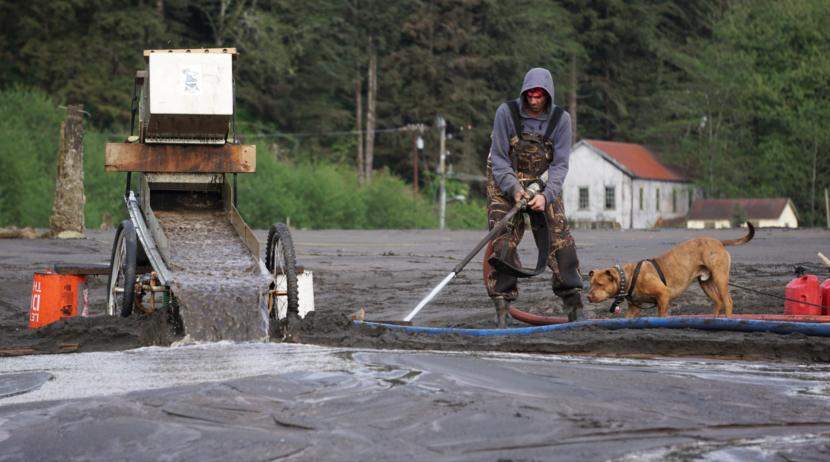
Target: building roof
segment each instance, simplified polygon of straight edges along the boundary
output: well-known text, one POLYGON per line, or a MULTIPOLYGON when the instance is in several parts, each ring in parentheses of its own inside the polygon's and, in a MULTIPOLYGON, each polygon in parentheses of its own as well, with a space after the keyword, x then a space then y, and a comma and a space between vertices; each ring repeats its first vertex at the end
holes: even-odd
POLYGON ((739 206, 743 208, 747 219, 778 219, 784 211, 785 207, 791 205, 795 214, 795 208, 789 198, 743 198, 741 199, 699 199, 694 202, 687 216, 687 220, 717 220, 730 219, 734 214, 735 207, 739 206))
POLYGON ((687 179, 675 173, 659 162, 653 152, 644 146, 639 144, 584 139, 583 142, 631 176, 636 178, 669 181, 687 181, 687 179))

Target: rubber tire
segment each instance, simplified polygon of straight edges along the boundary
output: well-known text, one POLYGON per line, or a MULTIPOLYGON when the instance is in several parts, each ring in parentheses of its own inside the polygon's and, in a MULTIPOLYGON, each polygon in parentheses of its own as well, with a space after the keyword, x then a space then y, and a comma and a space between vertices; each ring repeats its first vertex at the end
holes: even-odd
POLYGON ((115 235, 110 263, 110 272, 107 284, 107 302, 108 312, 113 292, 113 278, 117 278, 122 271, 124 275, 124 291, 121 295, 121 311, 117 314, 123 317, 128 317, 132 314, 134 299, 134 288, 136 280, 136 265, 138 249, 136 232, 134 226, 130 220, 125 220, 120 223, 115 235), (120 249, 119 243, 125 246, 124 259, 119 268, 114 267, 116 256, 120 249))
MULTIPOLYGON (((276 276, 275 269, 282 268, 281 274, 285 274, 287 281, 287 296, 288 300, 287 315, 292 313, 299 314, 299 305, 298 286, 296 264, 296 260, 293 242, 288 226, 282 223, 275 223, 269 230, 266 247, 266 267, 276 280, 276 276), (280 246, 282 249, 282 262, 277 262, 275 252, 280 246)), ((277 310, 273 309, 271 313, 271 318, 276 319, 277 310)))

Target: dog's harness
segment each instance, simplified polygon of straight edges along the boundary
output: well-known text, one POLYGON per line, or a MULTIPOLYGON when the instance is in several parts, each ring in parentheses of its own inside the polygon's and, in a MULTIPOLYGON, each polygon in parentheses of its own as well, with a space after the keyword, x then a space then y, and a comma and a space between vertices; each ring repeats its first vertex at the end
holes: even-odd
POLYGON ((654 267, 662 283, 667 286, 667 282, 663 272, 655 259, 640 260, 635 267, 630 285, 626 292, 626 281, 625 272, 619 264, 614 265, 620 276, 620 289, 609 310, 612 314, 622 302, 627 299, 631 302, 632 295, 641 269, 642 264, 646 261, 650 262, 654 267))

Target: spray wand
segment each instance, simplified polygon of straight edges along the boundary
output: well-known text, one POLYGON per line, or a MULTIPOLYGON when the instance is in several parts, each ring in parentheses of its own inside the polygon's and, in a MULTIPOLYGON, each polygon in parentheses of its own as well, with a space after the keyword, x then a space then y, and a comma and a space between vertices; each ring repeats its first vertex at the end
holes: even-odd
POLYGON ((467 255, 463 260, 456 265, 453 269, 427 296, 423 298, 413 310, 404 318, 405 323, 411 321, 417 313, 437 295, 480 251, 489 241, 501 234, 516 214, 525 208, 531 199, 541 192, 548 177, 547 171, 540 177, 540 181, 530 184, 525 190, 528 196, 519 201, 501 220, 496 223, 492 229, 467 255))

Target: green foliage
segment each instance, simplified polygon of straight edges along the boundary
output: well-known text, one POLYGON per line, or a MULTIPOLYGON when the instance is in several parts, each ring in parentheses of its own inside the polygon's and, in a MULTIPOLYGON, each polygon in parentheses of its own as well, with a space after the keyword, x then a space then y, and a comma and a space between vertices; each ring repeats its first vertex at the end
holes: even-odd
POLYGON ((433 227, 438 223, 432 210, 431 206, 420 197, 413 197, 413 192, 402 180, 391 175, 387 172, 381 172, 366 189, 364 199, 367 205, 367 222, 370 228, 424 228, 433 227))
MULTIPOLYGON (((60 138, 60 129, 65 113, 55 102, 41 92, 14 87, 0 92, 0 116, 4 122, 0 127, 0 162, 4 166, 0 171, 0 226, 21 226, 48 227, 53 204, 57 154, 60 138)), ((87 127, 84 138, 84 177, 86 201, 85 215, 86 226, 90 228, 99 227, 103 214, 108 214, 116 220, 125 215, 121 198, 123 187, 123 175, 103 172, 105 136, 87 127)))
POLYGON ((413 196, 411 189, 400 179, 386 172, 378 172, 370 186, 362 187, 358 184, 356 172, 353 167, 320 162, 296 162, 276 161, 265 145, 258 145, 257 170, 255 174, 239 175, 239 209, 250 225, 256 228, 264 228, 275 222, 289 222, 293 227, 318 229, 337 228, 347 229, 364 228, 420 228, 435 227, 437 221, 430 205, 422 198, 413 196))
POLYGON ((165 32, 165 27, 152 7, 141 3, 128 5, 110 0, 60 1, 35 0, 27 2, 0 0, 0 21, 4 46, 3 69, 0 73, 3 84, 16 83, 39 87, 60 103, 83 104, 92 117, 92 123, 99 127, 108 127, 128 121, 132 84, 136 69, 140 68, 143 60, 141 52, 145 48, 158 48, 174 36, 165 32))
MULTIPOLYGON (((576 92, 577 137, 648 143, 664 155, 663 159, 697 182, 710 197, 787 196, 795 201, 802 223, 818 224, 822 217, 821 191, 830 185, 830 131, 823 129, 830 112, 826 87, 830 74, 830 10, 823 0, 514 0, 409 0, 214 1, 117 2, 110 0, 81 0, 68 2, 0 0, 0 85, 12 100, 3 103, 2 154, 0 223, 45 223, 49 208, 61 104, 82 103, 91 114, 87 128, 87 184, 98 189, 88 195, 88 225, 121 208, 117 188, 124 175, 104 174, 99 170, 104 138, 99 132, 126 132, 135 70, 145 68, 142 49, 233 46, 240 50, 235 79, 241 131, 262 144, 259 153, 275 152, 279 160, 259 165, 269 184, 261 186, 251 175, 242 180, 247 192, 293 198, 248 208, 263 224, 283 215, 306 227, 368 227, 384 216, 391 226, 432 226, 407 214, 433 218, 421 198, 404 208, 400 191, 409 189, 393 177, 411 179, 411 133, 393 130, 410 123, 426 124, 419 176, 426 192, 433 188, 438 139, 433 123, 438 113, 447 119, 449 160, 457 172, 480 175, 484 169, 493 114, 499 103, 516 96, 523 75, 529 67, 542 66, 553 71, 557 104, 568 106, 571 90, 576 92), (377 184, 361 190, 349 177, 356 159, 356 88, 366 89, 368 56, 373 49, 379 60, 375 167, 381 171, 377 184), (326 186, 307 190, 297 171, 325 179, 326 186), (313 215, 300 206, 300 191, 321 210, 313 215), (34 139, 23 136, 21 129, 43 134, 34 139), (41 90, 34 97, 14 85, 41 90), (315 220, 324 213, 335 221, 326 224, 315 220), (18 114, 20 105, 31 105, 31 114, 18 114), (368 199, 369 191, 389 197, 368 199)), ((465 227, 477 221, 474 203, 451 203, 447 218, 451 225, 457 208, 465 227)))
MULTIPOLYGON (((257 173, 239 176, 240 209, 252 227, 265 228, 278 221, 289 221, 293 226, 303 228, 427 228, 437 226, 437 217, 428 201, 413 195, 411 188, 404 181, 385 171, 379 171, 370 186, 358 186, 354 167, 324 162, 302 162, 276 161, 267 144, 258 146, 257 173)), ((0 172, 0 225, 47 227, 51 215, 60 125, 65 114, 51 100, 40 92, 15 88, 0 92, 0 115, 5 122, 0 128, 0 161, 4 167, 0 172)), ((104 172, 104 154, 106 142, 116 140, 93 129, 86 129, 84 143, 86 212, 86 225, 90 228, 98 227, 107 215, 115 223, 126 217, 123 200, 125 174, 104 172)), ((461 217, 455 226, 463 226, 474 221, 461 217)))
POLYGON ((733 208, 730 220, 730 225, 733 227, 739 227, 744 224, 747 220, 746 211, 742 205, 737 205, 733 208))
POLYGON ((466 201, 458 201, 452 202, 448 205, 446 217, 446 226, 451 229, 463 229, 486 230, 488 225, 486 204, 480 200, 470 200, 466 201))
POLYGON ((85 223, 87 228, 97 228, 105 221, 110 221, 115 227, 122 220, 128 218, 123 198, 126 184, 126 173, 104 172, 104 160, 105 146, 107 142, 123 142, 123 139, 114 139, 95 130, 89 130, 85 133, 84 142, 84 185, 86 202, 85 209, 85 223))
POLYGON ((830 181, 830 160, 823 153, 830 149, 830 136, 822 123, 830 114, 830 99, 823 89, 830 76, 830 33, 824 25, 830 20, 830 11, 822 1, 795 0, 787 2, 765 1, 739 1, 714 18, 711 37, 700 37, 675 52, 672 59, 684 71, 686 80, 661 90, 663 100, 673 102, 661 109, 663 122, 655 125, 653 132, 665 140, 662 144, 675 153, 672 160, 700 182, 710 197, 790 197, 796 202, 802 224, 818 224, 823 215, 818 198, 830 181))
POLYGON ((0 140, 0 220, 0 226, 47 226, 51 215, 56 167, 55 162, 60 136, 60 126, 64 113, 55 102, 41 92, 33 92, 20 87, 14 87, 0 92, 0 140))

